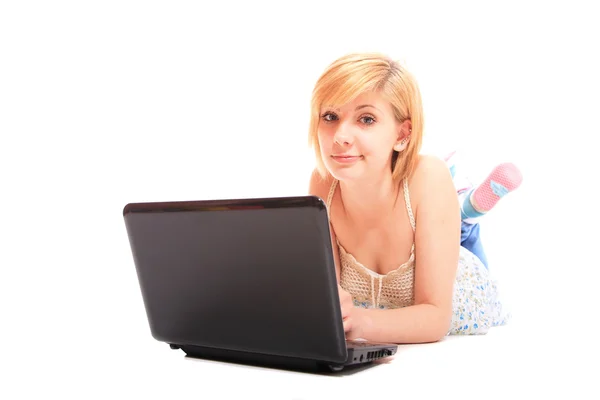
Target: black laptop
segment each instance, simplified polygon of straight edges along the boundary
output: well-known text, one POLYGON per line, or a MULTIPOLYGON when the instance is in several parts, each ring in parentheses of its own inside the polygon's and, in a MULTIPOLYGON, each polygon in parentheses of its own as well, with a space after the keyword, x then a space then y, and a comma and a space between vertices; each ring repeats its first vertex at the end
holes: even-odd
POLYGON ((174 202, 130 203, 124 207, 123 214, 151 333, 154 338, 184 352, 191 357, 291 368, 317 367, 338 371, 349 365, 366 363, 395 354, 398 345, 346 340, 343 328, 326 207, 322 199, 315 196, 174 202))

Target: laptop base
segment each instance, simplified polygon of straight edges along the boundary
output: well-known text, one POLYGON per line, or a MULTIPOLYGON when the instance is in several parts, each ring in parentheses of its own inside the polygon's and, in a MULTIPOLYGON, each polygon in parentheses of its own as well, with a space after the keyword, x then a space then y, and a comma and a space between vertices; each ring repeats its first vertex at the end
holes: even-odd
POLYGON ((344 366, 341 366, 313 360, 289 357, 246 352, 187 345, 177 346, 170 345, 172 349, 180 348, 188 357, 200 359, 246 365, 287 370, 318 373, 323 372, 337 372, 342 370, 344 366))
POLYGON ((395 354, 397 348, 391 347, 383 350, 380 345, 371 347, 363 346, 356 348, 348 348, 348 358, 346 362, 342 364, 300 358, 263 354, 190 345, 180 345, 170 344, 171 349, 175 350, 180 349, 189 357, 193 358, 263 367, 320 373, 321 372, 339 372, 348 367, 352 367, 365 366, 380 358, 384 358, 395 354))

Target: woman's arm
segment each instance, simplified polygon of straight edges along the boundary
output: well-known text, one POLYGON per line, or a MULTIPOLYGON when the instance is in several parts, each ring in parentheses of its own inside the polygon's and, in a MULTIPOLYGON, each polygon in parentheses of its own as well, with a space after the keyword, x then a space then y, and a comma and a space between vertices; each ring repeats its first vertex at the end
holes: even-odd
POLYGON ((378 342, 409 343, 431 342, 439 340, 445 336, 450 326, 452 311, 453 290, 459 256, 460 236, 460 212, 458 198, 448 169, 442 160, 432 157, 422 157, 415 171, 411 186, 411 195, 416 222, 415 243, 415 305, 399 309, 389 310, 368 310, 356 308, 352 311, 352 323, 354 332, 350 332, 350 338, 359 336, 365 339, 378 342))

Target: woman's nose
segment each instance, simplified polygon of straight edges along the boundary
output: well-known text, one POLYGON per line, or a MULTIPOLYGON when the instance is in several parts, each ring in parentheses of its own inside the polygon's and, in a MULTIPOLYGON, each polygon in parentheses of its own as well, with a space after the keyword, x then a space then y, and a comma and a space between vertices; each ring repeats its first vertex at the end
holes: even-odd
POLYGON ((354 137, 352 132, 352 128, 346 124, 340 124, 337 129, 334 136, 334 142, 338 144, 343 146, 347 146, 353 144, 354 137))

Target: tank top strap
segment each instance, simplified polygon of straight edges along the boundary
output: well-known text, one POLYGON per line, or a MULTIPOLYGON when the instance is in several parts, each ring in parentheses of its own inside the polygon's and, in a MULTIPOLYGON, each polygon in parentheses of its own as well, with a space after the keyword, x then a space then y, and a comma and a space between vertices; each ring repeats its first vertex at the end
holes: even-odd
POLYGON ((404 196, 408 214, 413 232, 417 231, 416 230, 416 225, 413 212, 411 205, 408 186, 408 181, 409 180, 405 179, 403 184, 404 188, 404 196))
POLYGON ((330 210, 332 202, 333 197, 337 186, 338 180, 334 178, 330 188, 326 203, 326 206, 329 219, 330 217, 330 210))

